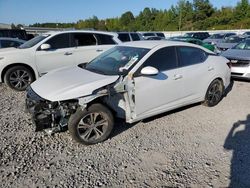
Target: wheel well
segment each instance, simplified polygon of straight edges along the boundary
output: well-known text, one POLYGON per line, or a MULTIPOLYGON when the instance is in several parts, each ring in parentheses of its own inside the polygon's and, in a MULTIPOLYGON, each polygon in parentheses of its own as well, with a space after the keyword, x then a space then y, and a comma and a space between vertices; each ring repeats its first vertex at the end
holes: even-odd
POLYGON ((102 98, 103 97, 98 97, 100 98, 97 98, 87 104, 87 108, 93 104, 98 103, 103 105, 109 109, 114 116, 116 116, 117 112, 113 109, 106 103, 104 101, 102 98))
POLYGON ((36 78, 35 73, 33 69, 33 68, 26 64, 20 63, 14 63, 16 64, 12 64, 5 67, 2 72, 1 77, 1 79, 4 83, 4 77, 8 69, 9 69, 16 66, 23 66, 30 70, 32 73, 34 77, 35 78, 36 78))
POLYGON ((219 77, 213 80, 216 80, 217 79, 221 81, 223 86, 223 91, 225 89, 224 82, 222 78, 219 77))

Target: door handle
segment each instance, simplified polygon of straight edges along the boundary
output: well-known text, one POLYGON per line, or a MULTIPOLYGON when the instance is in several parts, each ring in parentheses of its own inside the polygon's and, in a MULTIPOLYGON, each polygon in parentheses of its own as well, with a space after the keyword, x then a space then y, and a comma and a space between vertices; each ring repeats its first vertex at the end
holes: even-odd
POLYGON ((214 69, 214 67, 210 67, 209 65, 208 70, 209 71, 215 70, 214 69))
POLYGON ((102 49, 97 49, 96 52, 102 52, 104 50, 102 49))
POLYGON ((70 52, 65 52, 64 55, 68 55, 66 56, 71 55, 74 53, 70 52))
POLYGON ((174 75, 174 80, 182 79, 183 77, 183 76, 179 74, 175 74, 177 75, 174 75))

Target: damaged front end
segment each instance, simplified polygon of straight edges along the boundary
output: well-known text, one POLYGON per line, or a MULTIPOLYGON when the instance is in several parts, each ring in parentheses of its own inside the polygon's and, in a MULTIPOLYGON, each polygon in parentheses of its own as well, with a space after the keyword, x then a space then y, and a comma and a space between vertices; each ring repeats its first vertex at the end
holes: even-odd
POLYGON ((82 108, 83 109, 87 108, 89 104, 96 102, 103 104, 113 111, 115 116, 126 120, 126 122, 132 122, 135 117, 134 90, 134 85, 133 81, 130 77, 126 77, 125 79, 121 76, 116 82, 100 88, 96 90, 90 95, 71 100, 61 101, 52 102, 41 97, 30 87, 27 89, 26 106, 27 109, 31 114, 37 131, 45 130, 49 134, 61 131, 66 130, 68 125, 68 121, 71 115, 75 113, 78 108, 82 108))
POLYGON ((52 133, 64 130, 66 128, 68 120, 71 114, 73 114, 76 110, 78 105, 78 101, 76 100, 71 100, 63 102, 52 102, 45 99, 44 99, 34 92, 31 87, 27 87, 26 107, 28 111, 32 116, 35 126, 35 131, 40 131, 44 130, 48 133, 52 133))

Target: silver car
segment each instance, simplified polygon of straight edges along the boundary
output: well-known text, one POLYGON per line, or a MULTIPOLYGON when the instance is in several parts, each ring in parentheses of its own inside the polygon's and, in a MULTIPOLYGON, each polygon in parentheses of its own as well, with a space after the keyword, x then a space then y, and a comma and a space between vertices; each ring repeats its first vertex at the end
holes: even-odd
POLYGON ((26 102, 28 111, 31 113, 35 123, 37 131, 45 129, 51 133, 63 130, 68 129, 75 140, 84 144, 94 144, 103 141, 108 138, 114 126, 114 118, 118 117, 129 123, 131 123, 174 109, 190 104, 200 102, 208 106, 216 106, 222 98, 225 88, 227 88, 230 82, 230 70, 227 59, 216 55, 212 52, 202 47, 188 43, 168 41, 139 41, 137 42, 130 42, 119 45, 103 53, 88 64, 81 64, 77 66, 69 68, 64 68, 50 72, 36 81, 28 88, 26 102))
POLYGON ((216 44, 221 42, 228 37, 235 35, 237 34, 235 33, 217 33, 212 35, 206 39, 205 39, 202 41, 207 43, 216 45, 216 44))
POLYGON ((250 79, 250 38, 248 38, 243 41, 239 43, 235 46, 232 48, 220 54, 230 60, 232 66, 231 69, 232 77, 237 78, 250 79))

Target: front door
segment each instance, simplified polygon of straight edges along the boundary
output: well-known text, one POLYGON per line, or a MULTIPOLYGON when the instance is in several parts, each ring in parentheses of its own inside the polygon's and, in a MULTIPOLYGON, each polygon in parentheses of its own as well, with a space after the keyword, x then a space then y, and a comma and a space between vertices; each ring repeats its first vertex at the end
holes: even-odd
POLYGON ((142 66, 142 68, 147 66, 151 66, 156 68, 159 70, 159 74, 155 76, 141 76, 139 75, 134 78, 135 86, 135 102, 136 110, 135 108, 137 118, 153 115, 171 108, 179 104, 179 99, 183 97, 184 93, 182 92, 183 86, 183 78, 179 71, 177 67, 177 56, 175 47, 166 47, 157 51, 153 54, 146 60, 142 66))
POLYGON ((74 53, 74 48, 70 46, 70 38, 68 33, 64 33, 66 34, 60 34, 55 36, 51 38, 47 41, 44 43, 52 45, 50 49, 46 50, 37 49, 35 56, 36 56, 36 63, 39 74, 41 76, 54 69, 66 66, 70 66, 75 64, 74 53))

